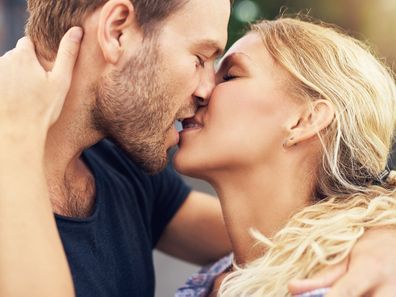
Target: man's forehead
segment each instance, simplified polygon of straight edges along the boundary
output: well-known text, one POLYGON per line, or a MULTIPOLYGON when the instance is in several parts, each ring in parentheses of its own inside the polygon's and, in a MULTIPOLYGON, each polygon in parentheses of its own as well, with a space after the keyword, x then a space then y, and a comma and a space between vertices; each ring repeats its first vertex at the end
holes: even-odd
POLYGON ((198 48, 209 51, 217 56, 223 52, 227 41, 227 30, 230 13, 230 5, 229 0, 189 0, 183 7, 181 10, 176 13, 169 19, 167 24, 176 32, 178 32, 180 36, 183 36, 184 41, 188 41, 189 47, 198 48))
MULTIPOLYGON (((230 13, 230 4, 229 0, 189 0, 178 15, 179 19, 185 28, 190 27, 203 38, 208 39, 220 38, 227 34, 227 30, 230 13)), ((219 42, 223 42, 223 40, 219 40, 219 42)))

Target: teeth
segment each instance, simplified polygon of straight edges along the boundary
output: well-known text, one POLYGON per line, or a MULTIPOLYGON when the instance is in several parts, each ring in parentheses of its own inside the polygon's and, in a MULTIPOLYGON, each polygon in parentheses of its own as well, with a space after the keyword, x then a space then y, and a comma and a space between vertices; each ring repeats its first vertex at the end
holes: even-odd
POLYGON ((176 120, 175 122, 175 126, 177 131, 180 132, 183 130, 183 126, 181 121, 180 120, 176 120))

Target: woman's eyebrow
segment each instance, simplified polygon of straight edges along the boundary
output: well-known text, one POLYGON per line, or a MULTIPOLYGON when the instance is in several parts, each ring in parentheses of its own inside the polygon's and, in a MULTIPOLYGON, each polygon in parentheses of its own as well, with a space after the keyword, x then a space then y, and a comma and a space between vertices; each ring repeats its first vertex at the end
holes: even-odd
POLYGON ((231 63, 242 64, 242 60, 248 59, 251 60, 251 58, 246 54, 242 52, 235 52, 231 54, 222 59, 219 63, 217 69, 219 71, 229 68, 229 67, 231 63))

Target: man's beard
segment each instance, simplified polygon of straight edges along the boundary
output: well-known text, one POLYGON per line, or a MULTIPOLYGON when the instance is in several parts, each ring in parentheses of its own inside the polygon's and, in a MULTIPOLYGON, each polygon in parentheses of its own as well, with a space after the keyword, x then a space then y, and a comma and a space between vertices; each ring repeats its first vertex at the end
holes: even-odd
POLYGON ((145 47, 120 71, 113 71, 99 81, 95 87, 96 102, 92 111, 92 117, 94 128, 105 136, 111 139, 127 152, 130 158, 149 173, 157 173, 167 165, 167 148, 165 144, 165 138, 174 121, 174 117, 171 113, 172 100, 173 96, 168 89, 170 89, 161 72, 162 66, 160 56, 155 43, 147 42, 145 47))

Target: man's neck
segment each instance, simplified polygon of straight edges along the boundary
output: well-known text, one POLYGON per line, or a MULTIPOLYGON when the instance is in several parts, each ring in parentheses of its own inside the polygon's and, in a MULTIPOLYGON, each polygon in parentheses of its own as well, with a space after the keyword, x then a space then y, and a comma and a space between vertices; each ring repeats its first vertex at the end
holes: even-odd
POLYGON ((101 140, 103 136, 92 128, 90 120, 90 111, 86 106, 82 106, 82 100, 77 100, 69 96, 66 101, 61 115, 57 122, 51 127, 48 133, 45 151, 45 169, 47 182, 50 194, 50 200, 56 213, 69 216, 86 216, 92 207, 95 194, 94 179, 90 170, 82 160, 81 155, 84 150, 101 140))
MULTIPOLYGON (((84 26, 85 36, 80 49, 79 55, 74 69, 72 83, 67 97, 64 104, 60 117, 48 132, 45 155, 45 167, 47 182, 50 192, 50 198, 56 212, 66 205, 66 201, 70 201, 71 205, 73 201, 93 199, 87 197, 94 196, 93 186, 94 182, 92 174, 88 168, 81 159, 81 155, 84 150, 101 140, 104 137, 93 128, 91 116, 91 110, 92 104, 95 104, 95 97, 90 88, 99 78, 105 66, 105 62, 100 59, 101 55, 95 42, 95 28, 84 26)), ((53 66, 53 61, 47 61, 43 57, 37 56, 41 64, 48 72, 53 66)))

